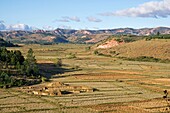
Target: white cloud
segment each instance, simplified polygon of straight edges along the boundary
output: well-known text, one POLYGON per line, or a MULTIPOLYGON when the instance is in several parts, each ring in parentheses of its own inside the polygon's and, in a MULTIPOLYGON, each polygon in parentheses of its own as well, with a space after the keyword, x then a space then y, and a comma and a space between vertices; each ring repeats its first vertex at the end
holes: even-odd
POLYGON ((65 16, 60 19, 56 19, 54 22, 58 21, 61 22, 70 22, 71 21, 80 22, 80 18, 79 18, 76 16, 71 17, 65 16))
POLYGON ((101 22, 103 20, 93 17, 87 17, 88 21, 93 22, 101 22))
POLYGON ((61 25, 59 25, 58 28, 65 29, 71 29, 71 26, 61 25))
POLYGON ((29 26, 25 24, 13 24, 15 25, 10 25, 5 28, 8 30, 24 30, 28 31, 31 30, 29 26))
POLYGON ((72 21, 80 22, 80 19, 76 16, 72 16, 74 17, 65 17, 68 19, 72 21))
POLYGON ((0 25, 0 30, 4 31, 5 30, 9 31, 12 30, 18 30, 29 31, 33 30, 33 27, 29 26, 25 24, 18 24, 10 25, 6 25, 1 22, 0 25))
POLYGON ((51 26, 43 26, 43 29, 46 30, 53 30, 55 29, 51 26))
POLYGON ((69 20, 65 19, 58 19, 60 20, 55 20, 56 23, 56 21, 63 22, 71 22, 69 20))
POLYGON ((120 16, 135 17, 145 17, 160 18, 158 17, 167 18, 170 14, 170 0, 162 0, 160 1, 155 1, 147 2, 138 6, 139 7, 128 8, 130 9, 121 10, 114 12, 110 12, 101 14, 101 15, 106 16, 120 16))

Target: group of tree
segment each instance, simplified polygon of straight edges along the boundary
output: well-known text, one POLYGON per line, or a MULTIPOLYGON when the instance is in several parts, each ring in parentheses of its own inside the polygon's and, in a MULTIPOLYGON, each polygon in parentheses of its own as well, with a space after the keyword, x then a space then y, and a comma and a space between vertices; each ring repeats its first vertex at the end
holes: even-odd
POLYGON ((17 50, 13 51, 10 51, 3 47, 4 48, 0 48, 0 59, 1 65, 0 67, 5 69, 10 69, 11 67, 15 69, 22 74, 29 76, 29 75, 33 76, 31 75, 36 76, 38 73, 38 66, 37 66, 35 57, 32 49, 30 48, 28 51, 26 58, 24 58, 24 57, 21 52, 22 51, 17 50))
POLYGON ((1 48, 0 49, 0 61, 5 65, 12 65, 17 67, 17 64, 22 65, 25 60, 23 55, 22 54, 19 50, 12 51, 8 51, 5 47, 1 48))
POLYGON ((39 75, 39 71, 34 54, 33 50, 30 47, 27 54, 25 59, 20 50, 11 51, 7 50, 4 46, 3 48, 0 48, 0 86, 4 86, 5 85, 10 84, 10 86, 19 86, 24 83, 22 81, 14 78, 18 78, 15 76, 22 76, 33 77, 37 78, 39 75))

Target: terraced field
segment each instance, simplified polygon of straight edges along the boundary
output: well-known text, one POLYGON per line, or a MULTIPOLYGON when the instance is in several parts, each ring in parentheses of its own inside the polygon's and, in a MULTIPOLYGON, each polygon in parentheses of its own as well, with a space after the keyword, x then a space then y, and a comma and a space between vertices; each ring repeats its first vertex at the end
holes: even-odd
MULTIPOLYGON (((12 50, 15 49, 20 49, 24 54, 31 46, 35 53, 35 55, 43 73, 50 78, 51 82, 62 82, 69 85, 74 86, 88 86, 94 88, 94 92, 88 92, 73 94, 67 94, 59 96, 39 96, 28 94, 23 92, 21 88, 4 89, 0 89, 0 112, 7 112, 18 113, 22 112, 59 113, 112 113, 136 113, 136 111, 139 113, 156 112, 166 112, 170 111, 166 100, 162 98, 164 95, 163 90, 170 90, 170 77, 170 64, 166 63, 143 62, 131 61, 125 61, 118 59, 109 57, 99 56, 94 55, 92 51, 86 49, 89 45, 60 44, 58 45, 45 46, 35 45, 30 45, 24 46, 20 48, 7 48, 12 50), (61 58, 63 63, 63 67, 59 69, 54 66, 56 58, 61 58), (76 56, 76 58, 70 59, 65 56, 69 53, 74 53, 76 56), (63 73, 59 73, 60 70, 63 73)), ((48 82, 39 85, 45 85, 49 84, 48 82)))

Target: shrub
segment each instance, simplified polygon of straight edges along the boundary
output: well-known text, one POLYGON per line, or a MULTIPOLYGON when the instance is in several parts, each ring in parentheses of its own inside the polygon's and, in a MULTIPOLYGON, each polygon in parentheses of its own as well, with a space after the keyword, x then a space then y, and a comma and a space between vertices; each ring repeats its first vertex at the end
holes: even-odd
POLYGON ((76 70, 80 69, 80 67, 76 65, 74 65, 73 64, 72 69, 76 70))
POLYGON ((57 57, 55 65, 58 67, 61 67, 62 65, 62 61, 59 57, 58 59, 57 57))
POLYGON ((168 95, 168 91, 166 90, 162 91, 164 92, 163 100, 164 98, 167 104, 165 111, 166 110, 167 112, 169 108, 170 110, 170 105, 169 100, 170 102, 168 95))
POLYGON ((88 51, 92 48, 89 46, 84 49, 87 51, 88 51))
POLYGON ((45 82, 49 80, 47 78, 42 76, 41 78, 41 82, 45 82))
POLYGON ((68 53, 70 54, 66 55, 66 58, 71 59, 76 58, 76 55, 72 53, 68 53))
POLYGON ((95 55, 98 55, 99 53, 96 49, 94 52, 95 55))

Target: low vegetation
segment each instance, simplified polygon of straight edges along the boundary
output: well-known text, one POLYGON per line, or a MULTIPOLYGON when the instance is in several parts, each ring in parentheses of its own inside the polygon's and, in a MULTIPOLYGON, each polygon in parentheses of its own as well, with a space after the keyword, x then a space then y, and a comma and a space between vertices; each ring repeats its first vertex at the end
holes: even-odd
MULTIPOLYGON (((137 61, 148 62, 155 62, 166 63, 170 63, 170 60, 166 59, 154 58, 155 57, 142 56, 138 56, 140 57, 132 58, 123 58, 122 56, 122 59, 133 61, 137 61)), ((121 58, 121 57, 120 56, 120 58, 121 58)))
POLYGON ((105 40, 110 40, 114 38, 116 41, 121 42, 129 43, 132 42, 144 39, 146 36, 141 36, 133 35, 127 34, 129 35, 116 35, 108 36, 110 37, 105 40))
POLYGON ((159 32, 155 35, 148 36, 144 39, 146 40, 149 41, 147 40, 158 39, 170 39, 170 34, 160 34, 159 32))

